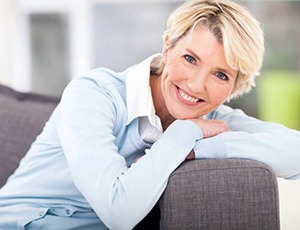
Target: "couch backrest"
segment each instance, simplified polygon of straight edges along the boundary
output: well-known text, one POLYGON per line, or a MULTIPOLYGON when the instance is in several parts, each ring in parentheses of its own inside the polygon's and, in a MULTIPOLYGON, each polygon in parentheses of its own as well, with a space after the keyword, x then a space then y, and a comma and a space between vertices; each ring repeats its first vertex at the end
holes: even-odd
POLYGON ((59 101, 59 98, 45 96, 32 93, 24 93, 18 92, 6 86, 0 85, 0 188, 5 183, 9 175, 13 173, 17 167, 21 158, 26 154, 31 144, 39 133, 40 133, 45 123, 48 119, 55 107, 59 101))

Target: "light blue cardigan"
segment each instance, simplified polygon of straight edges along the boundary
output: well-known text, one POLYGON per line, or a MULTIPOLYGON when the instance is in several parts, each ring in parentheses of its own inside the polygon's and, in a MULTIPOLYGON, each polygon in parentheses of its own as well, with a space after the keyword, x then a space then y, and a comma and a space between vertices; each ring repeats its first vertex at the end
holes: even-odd
POLYGON ((247 116, 240 111, 224 106, 207 115, 207 119, 221 119, 226 121, 232 131, 204 140, 200 128, 191 121, 176 120, 152 146, 141 139, 138 127, 138 118, 133 119, 127 126, 126 76, 138 67, 133 67, 122 73, 116 73, 106 69, 96 69, 85 76, 74 79, 67 87, 58 106, 47 123, 43 131, 38 137, 14 174, 0 191, 0 229, 20 229, 25 225, 31 229, 74 229, 75 227, 83 229, 132 229, 152 208, 158 200, 166 186, 169 175, 183 162, 190 151, 194 148, 197 158, 243 158, 261 161, 269 165, 277 176, 288 178, 299 178, 300 168, 300 133, 277 124, 262 122, 247 116), (138 162, 133 163, 138 156, 143 156, 138 162))

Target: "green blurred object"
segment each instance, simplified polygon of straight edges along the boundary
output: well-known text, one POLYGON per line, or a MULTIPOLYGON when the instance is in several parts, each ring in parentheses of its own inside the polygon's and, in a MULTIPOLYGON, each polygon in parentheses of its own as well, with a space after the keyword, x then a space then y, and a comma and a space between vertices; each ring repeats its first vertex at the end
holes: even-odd
POLYGON ((298 73, 286 71, 267 71, 262 74, 259 78, 257 85, 257 95, 258 115, 261 120, 267 121, 271 121, 275 122, 280 123, 290 128, 296 129, 300 130, 300 74, 298 73))

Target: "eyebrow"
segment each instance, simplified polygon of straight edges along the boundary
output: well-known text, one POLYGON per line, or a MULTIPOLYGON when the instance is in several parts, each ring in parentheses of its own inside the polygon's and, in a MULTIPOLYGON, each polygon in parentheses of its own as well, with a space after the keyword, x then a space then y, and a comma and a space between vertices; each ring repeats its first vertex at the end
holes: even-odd
POLYGON ((199 61, 203 60, 192 50, 188 48, 186 50, 192 54, 193 56, 194 57, 199 61))
MULTIPOLYGON (((225 75, 228 75, 234 78, 236 77, 238 76, 236 76, 230 71, 223 68, 217 68, 217 70, 223 72, 227 74, 225 75)), ((194 58, 195 58, 199 61, 201 62, 202 59, 192 50, 190 48, 186 48, 186 50, 192 54, 194 58)))

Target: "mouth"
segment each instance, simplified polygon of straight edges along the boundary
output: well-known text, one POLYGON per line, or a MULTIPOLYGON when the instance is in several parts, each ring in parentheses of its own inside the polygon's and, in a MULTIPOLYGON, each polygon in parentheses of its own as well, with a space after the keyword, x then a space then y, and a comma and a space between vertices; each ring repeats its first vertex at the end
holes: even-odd
POLYGON ((183 90, 177 86, 176 85, 177 90, 177 94, 181 102, 185 103, 183 104, 191 105, 195 105, 201 102, 204 102, 204 100, 200 98, 197 98, 188 94, 183 90))

